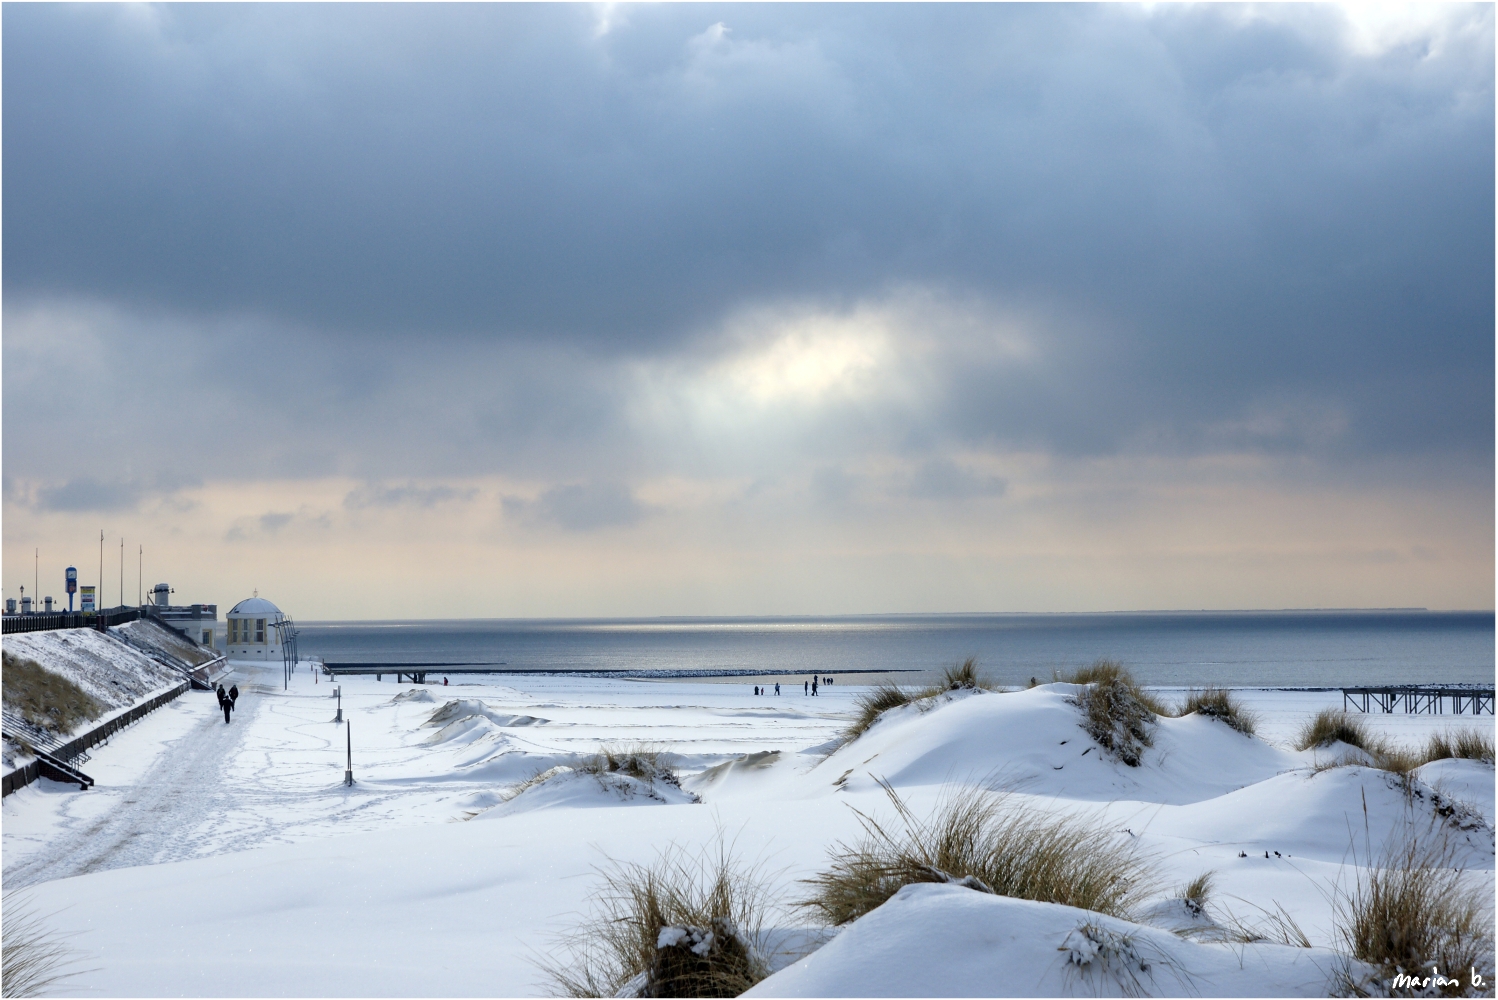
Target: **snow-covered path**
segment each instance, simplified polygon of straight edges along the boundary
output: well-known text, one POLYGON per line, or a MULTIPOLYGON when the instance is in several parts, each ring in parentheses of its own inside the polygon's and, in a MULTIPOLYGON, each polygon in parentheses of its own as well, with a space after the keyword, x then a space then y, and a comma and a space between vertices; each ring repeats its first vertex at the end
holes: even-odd
POLYGON ((235 798, 229 775, 244 746, 251 722, 263 702, 256 695, 269 690, 267 685, 247 681, 231 723, 226 725, 216 705, 204 694, 191 700, 198 719, 186 732, 168 741, 154 763, 132 784, 102 792, 113 801, 102 813, 95 808, 65 810, 48 843, 4 868, 3 881, 9 889, 96 871, 182 860, 199 855, 199 839, 194 834, 222 823, 235 798))

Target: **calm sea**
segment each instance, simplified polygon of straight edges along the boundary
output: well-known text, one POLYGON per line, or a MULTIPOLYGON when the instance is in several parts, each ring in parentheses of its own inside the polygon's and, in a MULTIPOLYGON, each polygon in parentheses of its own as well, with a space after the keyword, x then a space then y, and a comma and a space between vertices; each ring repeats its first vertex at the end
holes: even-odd
POLYGON ((724 671, 803 674, 856 670, 934 670, 974 655, 993 679, 1011 685, 1107 657, 1125 662, 1142 682, 1156 685, 1331 686, 1446 682, 1493 685, 1495 673, 1494 614, 1490 612, 1413 611, 1215 612, 1064 614, 899 615, 834 617, 368 621, 301 624, 300 652, 334 662, 430 663, 502 663, 514 671, 616 670, 684 674, 724 671))

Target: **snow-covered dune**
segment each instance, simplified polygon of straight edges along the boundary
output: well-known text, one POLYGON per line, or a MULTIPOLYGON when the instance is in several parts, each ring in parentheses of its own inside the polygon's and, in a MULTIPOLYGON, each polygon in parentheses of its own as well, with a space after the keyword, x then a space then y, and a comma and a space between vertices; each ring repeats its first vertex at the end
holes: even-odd
POLYGON ((1206 944, 1189 941, 1172 933, 1065 906, 996 896, 948 885, 920 884, 903 887, 891 900, 854 923, 824 947, 767 978, 744 995, 757 997, 1066 996, 1328 996, 1341 959, 1330 950, 1269 944, 1206 944))
POLYGON ((953 782, 983 784, 1032 794, 1101 802, 1125 799, 1178 804, 1207 800, 1302 765, 1298 756, 1236 731, 1220 721, 1196 715, 1161 719, 1140 767, 1130 767, 1109 756, 1082 728, 1083 714, 1073 702, 1080 688, 1069 684, 1051 684, 1013 693, 961 692, 886 711, 863 735, 832 754, 808 776, 812 781, 835 781, 851 789, 866 788, 880 778, 897 788, 953 782))
MULTIPOLYGON (((781 908, 770 917, 776 968, 759 995, 1319 995, 1338 959, 1335 899, 1382 842, 1414 817, 1457 836, 1471 884, 1492 888, 1492 765, 1439 760, 1407 782, 1368 766, 1318 768, 1341 752, 1302 753, 1188 716, 1155 725, 1153 744, 1138 768, 1111 759, 1084 730, 1073 687, 1056 684, 1014 693, 959 693, 889 712, 860 738, 839 748, 834 742, 855 711, 858 688, 825 688, 819 697, 757 698, 750 686, 554 677, 398 689, 361 676, 342 679, 344 724, 351 726, 354 785, 342 784, 351 732, 338 723, 329 686, 252 668, 239 686, 248 697, 233 725, 225 727, 205 692, 191 730, 167 732, 175 714, 157 712, 99 754, 103 775, 134 741, 180 747, 173 760, 199 762, 214 738, 238 740, 246 751, 224 756, 206 799, 200 782, 163 770, 140 781, 175 790, 177 780, 201 804, 184 840, 178 813, 131 814, 151 843, 191 843, 198 860, 125 867, 116 854, 98 860, 103 869, 31 886, 47 922, 85 954, 89 970, 67 990, 82 995, 532 995, 547 989, 533 960, 576 931, 600 871, 611 863, 650 864, 662 849, 711 850, 721 837, 746 864, 758 864, 781 908), (833 935, 809 923, 804 898, 862 831, 858 814, 899 829, 899 815, 876 779, 886 779, 916 817, 925 818, 956 785, 977 783, 1009 793, 1001 808, 1081 818, 1153 869, 1132 918, 1137 923, 957 887, 915 886, 833 935), (589 772, 600 747, 652 744, 679 770, 681 784, 589 772), (1316 948, 1210 944, 1207 938, 1237 921, 1272 934, 1272 914, 1289 913, 1316 948), (1189 920, 1177 895, 1186 882, 1211 872, 1210 900, 1189 920), (181 941, 210 941, 214 960, 181 941)), ((120 777, 83 795, 28 788, 6 799, 6 846, 49 844, 59 802, 70 830, 86 831, 110 801, 122 809, 139 791, 120 777)), ((1290 732, 1290 716, 1336 706, 1336 695, 1257 693, 1290 732)), ((1401 716, 1400 737, 1410 746, 1452 726, 1490 722, 1401 716)))
POLYGON ((499 819, 522 812, 553 808, 597 808, 618 806, 665 805, 693 804, 699 800, 673 782, 662 780, 651 781, 620 773, 578 771, 563 765, 549 771, 546 777, 509 800, 481 814, 481 819, 499 819))
MULTIPOLYGON (((1189 842, 1230 843, 1248 852, 1278 851, 1287 856, 1338 863, 1357 853, 1376 851, 1406 834, 1445 834, 1469 867, 1493 868, 1493 817, 1473 811, 1450 811, 1446 799, 1416 779, 1406 788, 1394 774, 1368 767, 1337 767, 1319 771, 1308 769, 1282 774, 1211 800, 1179 806, 1164 805, 1149 819, 1149 828, 1189 842)), ((1484 765, 1492 781, 1493 767, 1484 765)))

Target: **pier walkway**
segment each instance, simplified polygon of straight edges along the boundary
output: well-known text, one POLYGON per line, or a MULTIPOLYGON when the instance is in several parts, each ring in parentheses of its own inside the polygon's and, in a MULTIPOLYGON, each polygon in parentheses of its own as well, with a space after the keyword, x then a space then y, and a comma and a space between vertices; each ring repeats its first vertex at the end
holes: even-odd
POLYGON ((1449 701, 1452 714, 1459 715, 1469 710, 1475 715, 1494 714, 1495 688, 1455 687, 1423 685, 1363 687, 1343 688, 1343 707, 1365 713, 1377 711, 1387 714, 1402 711, 1407 714, 1446 714, 1445 705, 1449 701))

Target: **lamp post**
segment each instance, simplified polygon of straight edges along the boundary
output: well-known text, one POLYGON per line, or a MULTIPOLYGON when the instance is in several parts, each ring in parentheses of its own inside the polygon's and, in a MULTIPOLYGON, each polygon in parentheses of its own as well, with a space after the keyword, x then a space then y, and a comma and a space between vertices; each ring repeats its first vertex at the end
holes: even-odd
POLYGON ((351 787, 354 782, 351 766, 351 727, 346 726, 347 750, 347 762, 344 783, 346 787, 351 787))

